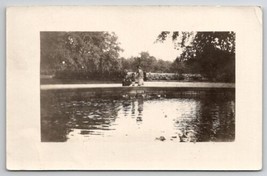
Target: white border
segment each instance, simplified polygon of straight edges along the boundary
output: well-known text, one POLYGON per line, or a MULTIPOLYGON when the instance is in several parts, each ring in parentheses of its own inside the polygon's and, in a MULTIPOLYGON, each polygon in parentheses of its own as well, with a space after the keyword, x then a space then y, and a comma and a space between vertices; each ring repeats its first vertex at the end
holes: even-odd
POLYGON ((17 170, 62 169, 85 170, 112 169, 121 170, 240 170, 256 170, 261 169, 262 163, 262 13, 260 8, 255 7, 160 7, 40 7, 8 8, 7 13, 7 168, 17 170), (126 143, 101 144, 97 143, 83 144, 49 143, 40 143, 40 105, 39 68, 40 50, 39 31, 94 31, 101 30, 113 31, 122 27, 129 31, 138 26, 151 30, 155 30, 206 31, 235 31, 237 35, 236 45, 236 140, 232 143, 208 143, 186 144, 180 145, 178 149, 175 143, 166 149, 163 143, 153 145, 138 143, 124 144, 126 143))

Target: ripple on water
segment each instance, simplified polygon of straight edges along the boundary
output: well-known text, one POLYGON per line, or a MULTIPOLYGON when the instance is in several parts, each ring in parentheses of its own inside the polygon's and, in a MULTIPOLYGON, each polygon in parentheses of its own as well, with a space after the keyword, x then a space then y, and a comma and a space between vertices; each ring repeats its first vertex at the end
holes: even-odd
POLYGON ((42 103, 47 102, 48 106, 41 106, 42 116, 41 122, 42 134, 42 141, 69 141, 80 138, 85 137, 89 140, 104 140, 108 135, 110 139, 120 141, 122 135, 128 137, 124 140, 131 142, 136 141, 161 141, 186 142, 228 141, 233 141, 235 137, 235 103, 233 97, 228 98, 222 97, 225 95, 212 97, 203 95, 199 97, 188 98, 186 94, 181 98, 169 98, 153 96, 146 98, 142 96, 137 98, 133 97, 118 99, 114 100, 108 97, 100 99, 94 98, 85 98, 79 101, 75 100, 58 98, 56 94, 55 97, 50 101, 49 97, 42 99, 42 103))

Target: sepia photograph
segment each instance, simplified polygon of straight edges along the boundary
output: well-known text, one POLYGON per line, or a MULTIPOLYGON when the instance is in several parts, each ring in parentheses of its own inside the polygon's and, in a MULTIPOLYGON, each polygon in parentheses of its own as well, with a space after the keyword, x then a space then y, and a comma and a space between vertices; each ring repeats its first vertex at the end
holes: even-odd
POLYGON ((243 7, 199 6, 49 6, 45 7, 11 7, 7 9, 6 20, 7 42, 6 105, 6 169, 11 170, 169 170, 260 170, 262 166, 262 16, 262 8, 254 6, 243 7))
POLYGON ((177 142, 231 142, 235 140, 235 32, 231 31, 220 32, 216 31, 195 32, 181 31, 163 31, 149 33, 120 31, 116 32, 103 31, 83 32, 59 32, 41 31, 40 36, 41 66, 40 70, 41 98, 41 142, 82 142, 89 141, 160 142, 168 141, 177 142), (141 42, 135 42, 140 38, 141 42))

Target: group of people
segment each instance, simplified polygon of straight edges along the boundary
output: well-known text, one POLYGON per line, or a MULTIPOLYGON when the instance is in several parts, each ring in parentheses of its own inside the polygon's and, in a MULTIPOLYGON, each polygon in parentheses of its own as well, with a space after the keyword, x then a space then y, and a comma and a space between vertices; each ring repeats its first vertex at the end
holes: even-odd
POLYGON ((123 86, 135 86, 137 84, 139 86, 145 85, 144 84, 144 73, 140 66, 138 66, 137 69, 137 71, 130 74, 129 75, 127 70, 124 70, 124 73, 122 83, 123 86))

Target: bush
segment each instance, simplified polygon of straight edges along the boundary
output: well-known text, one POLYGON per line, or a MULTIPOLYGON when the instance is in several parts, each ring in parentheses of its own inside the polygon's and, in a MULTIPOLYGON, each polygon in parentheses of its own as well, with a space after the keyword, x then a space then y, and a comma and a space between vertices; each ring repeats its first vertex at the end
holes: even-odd
POLYGON ((101 80, 106 81, 104 80, 111 81, 120 81, 122 80, 122 76, 121 72, 112 72, 114 73, 106 72, 101 73, 97 72, 93 72, 79 71, 59 71, 55 73, 55 78, 60 79, 71 79, 88 80, 101 80))

